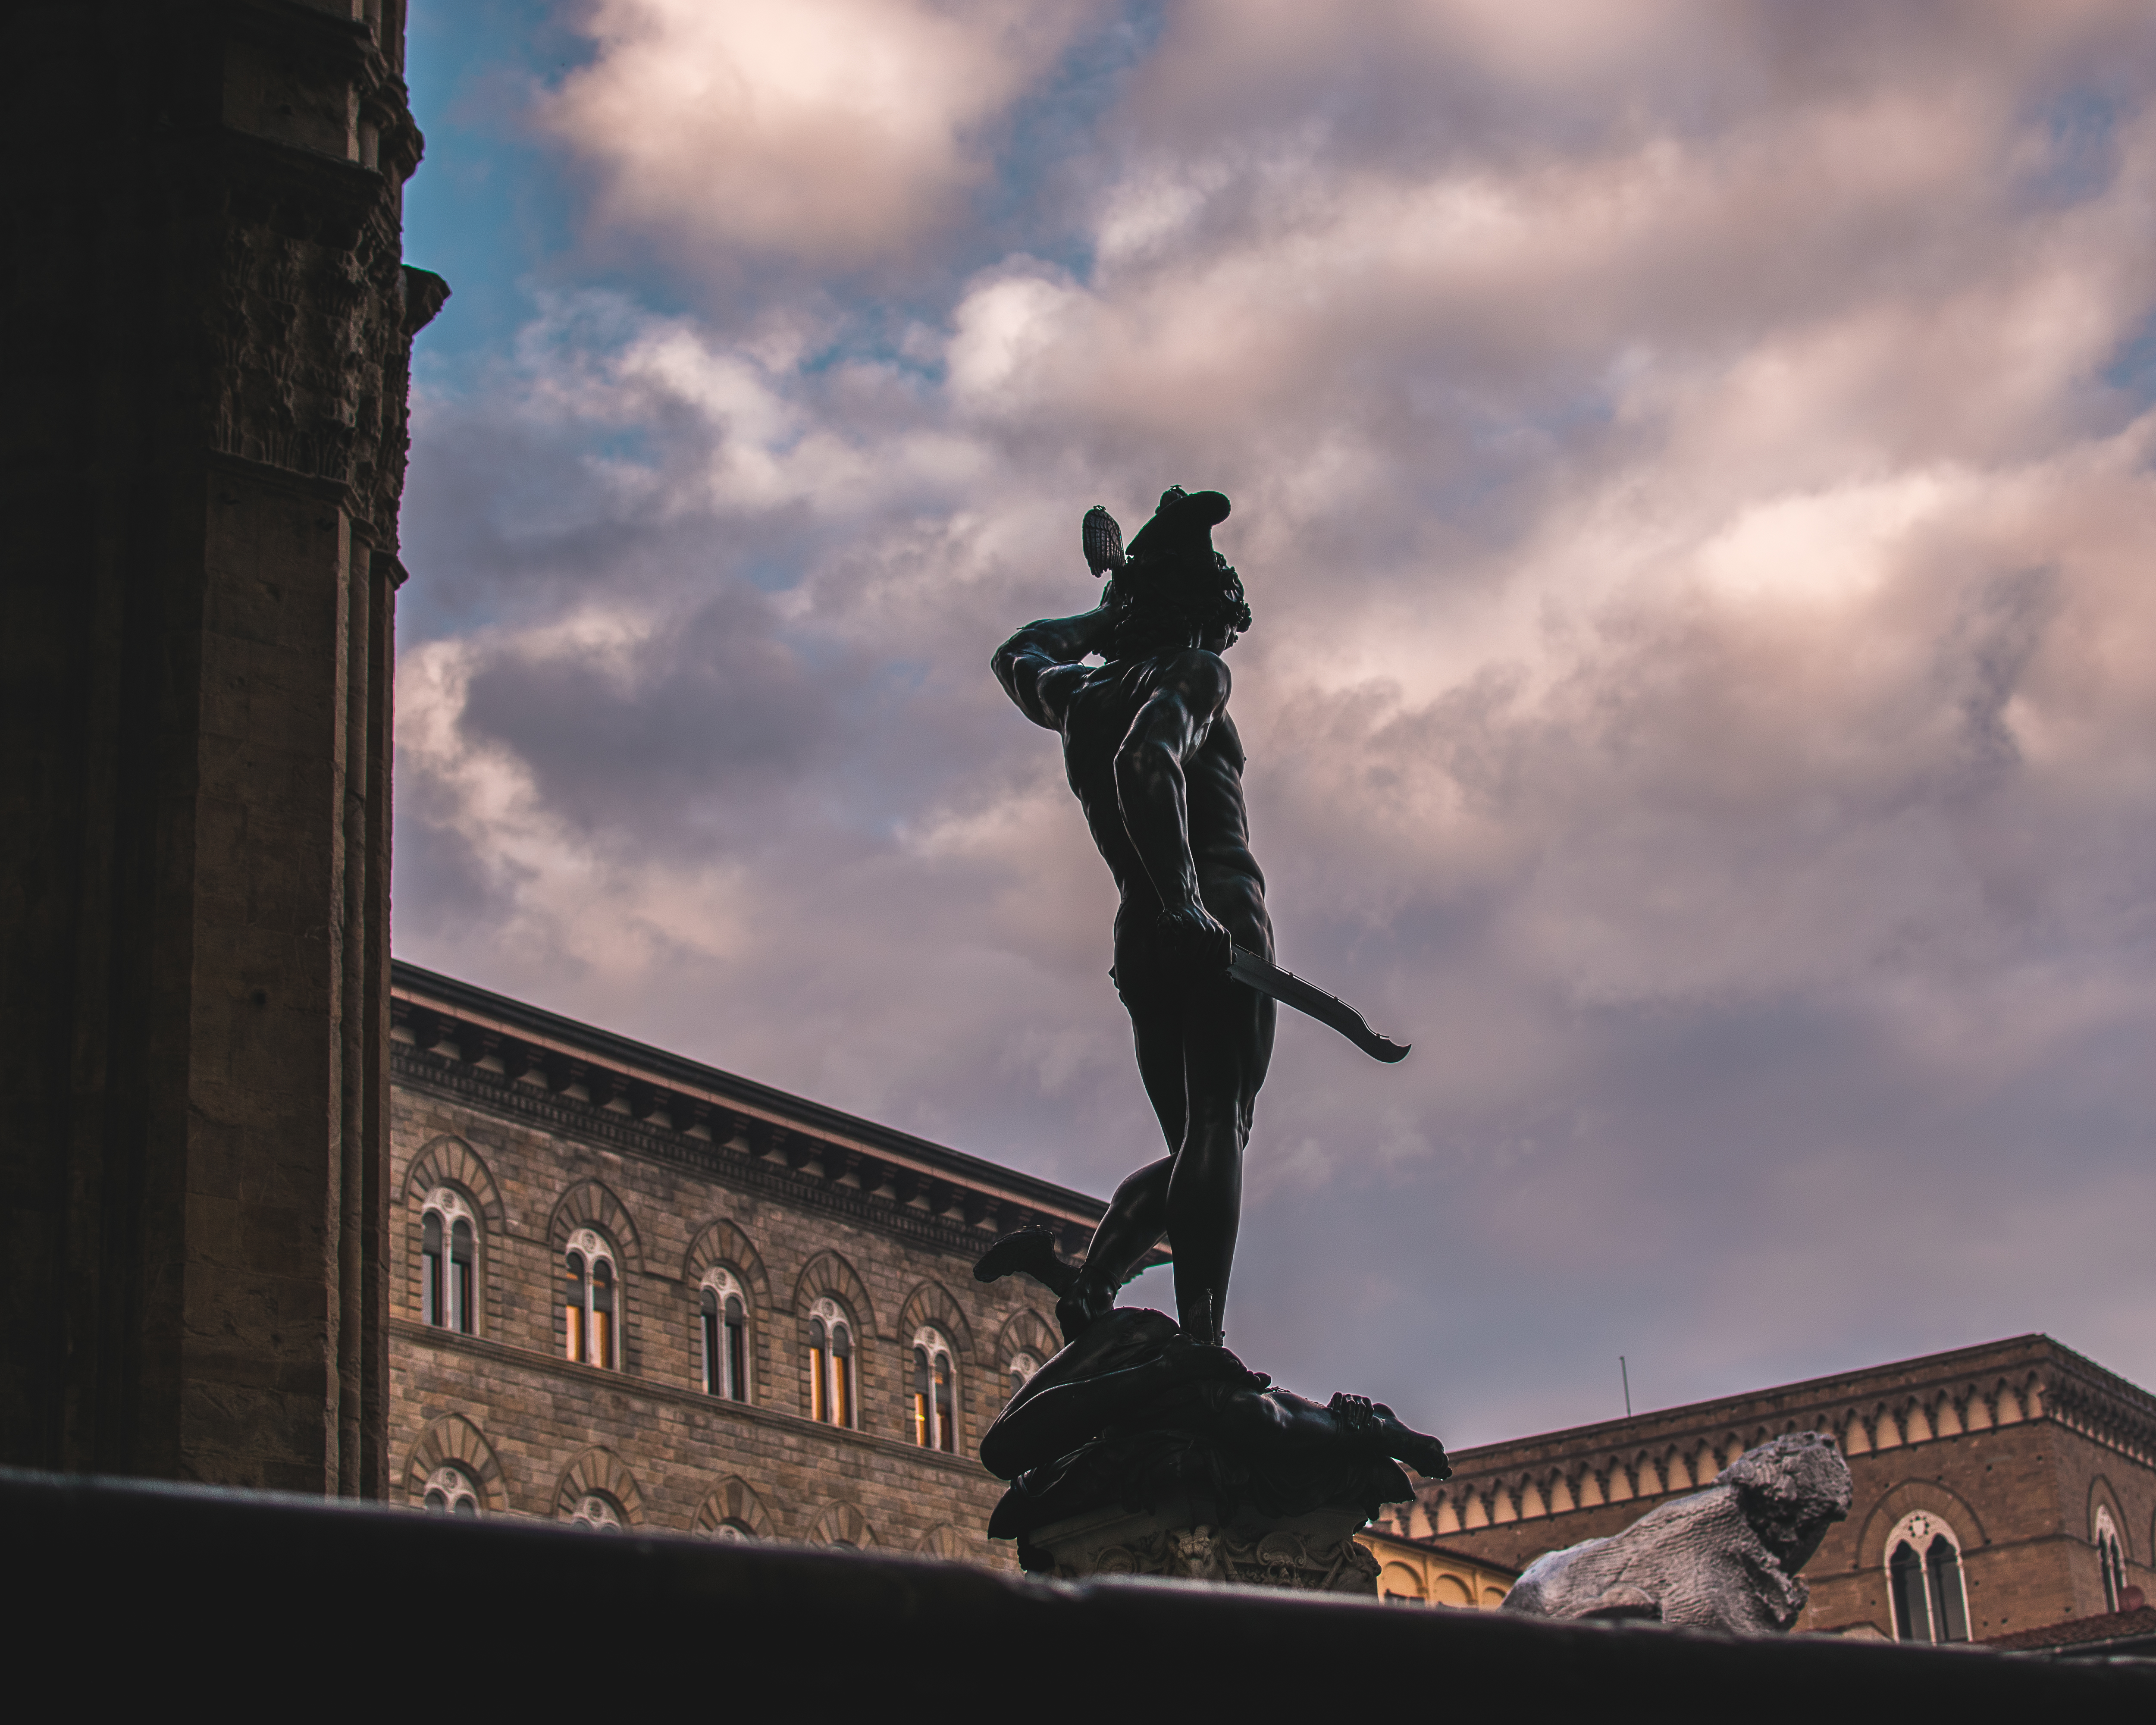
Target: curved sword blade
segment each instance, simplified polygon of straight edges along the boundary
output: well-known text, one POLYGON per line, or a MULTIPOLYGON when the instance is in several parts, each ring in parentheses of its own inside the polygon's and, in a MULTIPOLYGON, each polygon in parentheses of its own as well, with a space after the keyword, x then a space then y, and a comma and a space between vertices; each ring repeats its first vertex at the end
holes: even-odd
POLYGON ((1373 1031, 1362 1015, 1342 1000, 1326 993, 1304 980, 1238 947, 1234 949, 1227 973, 1250 988, 1319 1020, 1340 1033, 1370 1057, 1386 1063, 1395 1063, 1406 1056, 1412 1045, 1398 1044, 1373 1031))

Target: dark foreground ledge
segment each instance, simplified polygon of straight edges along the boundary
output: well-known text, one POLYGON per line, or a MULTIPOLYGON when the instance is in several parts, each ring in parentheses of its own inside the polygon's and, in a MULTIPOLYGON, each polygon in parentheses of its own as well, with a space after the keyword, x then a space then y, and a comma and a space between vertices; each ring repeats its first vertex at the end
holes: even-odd
POLYGON ((1651 1709, 1662 1718, 1775 1717, 2061 1717, 2076 1707, 2146 1717, 2156 1691, 2148 1667, 1801 1638, 1758 1642, 1158 1582, 1040 1583, 960 1566, 878 1556, 593 1533, 529 1522, 470 1522, 307 1499, 0 1471, 0 1527, 6 1527, 13 1607, 6 1623, 19 1676, 41 1668, 64 1686, 69 1713, 108 1701, 213 1699, 234 1716, 434 1712, 452 1699, 551 1709, 576 1697, 761 1712, 800 1719, 1100 1720, 1307 1705, 1349 1721, 1380 1700, 1447 1708, 1488 1702, 1527 1720, 1651 1709))

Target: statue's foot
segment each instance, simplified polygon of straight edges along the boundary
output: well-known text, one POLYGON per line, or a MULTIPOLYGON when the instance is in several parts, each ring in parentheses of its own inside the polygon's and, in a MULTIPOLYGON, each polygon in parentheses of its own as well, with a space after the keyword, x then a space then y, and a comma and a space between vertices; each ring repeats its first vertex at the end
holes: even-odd
POLYGON ((1066 1345, 1076 1340, 1114 1307, 1115 1290, 1102 1290, 1088 1285, 1081 1272, 1072 1271, 1055 1307, 1057 1322, 1066 1345))
POLYGON ((1327 1406, 1344 1430, 1362 1440, 1376 1452, 1404 1463, 1428 1479, 1440 1481, 1449 1478, 1452 1471, 1440 1441, 1433 1436, 1413 1431, 1399 1421, 1389 1406, 1343 1393, 1336 1393, 1327 1406))
POLYGON ((1222 1381, 1243 1389, 1262 1391, 1272 1384, 1268 1374, 1247 1368, 1239 1358, 1224 1346, 1201 1342, 1181 1332, 1165 1343, 1163 1354, 1163 1361, 1175 1368, 1178 1376, 1191 1381, 1222 1381))
POLYGON ((1079 1279, 1079 1271, 1060 1258, 1055 1250, 1055 1236, 1051 1230, 1036 1224, 1026 1226, 999 1237, 978 1260, 973 1274, 978 1281, 991 1282, 1013 1274, 1026 1274, 1041 1283, 1059 1296, 1068 1296, 1079 1279))

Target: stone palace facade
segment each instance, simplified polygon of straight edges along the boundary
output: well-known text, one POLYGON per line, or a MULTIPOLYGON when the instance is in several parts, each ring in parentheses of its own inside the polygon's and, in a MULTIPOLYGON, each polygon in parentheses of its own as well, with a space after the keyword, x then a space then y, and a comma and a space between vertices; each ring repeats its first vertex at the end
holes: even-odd
POLYGON ((982 1532, 1002 1487, 973 1459, 979 1436, 1013 1389, 1059 1346, 1046 1293, 1023 1278, 976 1284, 971 1265, 995 1234, 1030 1221, 1058 1230, 1065 1252, 1081 1251, 1103 1206, 1079 1194, 399 963, 393 976, 391 1497, 445 1512, 928 1553, 1007 1566, 982 1532))
POLYGON ((1659 1504, 1702 1486, 1743 1451, 1785 1431, 1820 1430, 1835 1439, 1852 1470, 1854 1506, 1803 1571, 1812 1599, 1797 1628, 1937 1642, 1980 1640, 2133 1607, 2156 1583, 2156 1398, 2045 1337, 2035 1335, 1456 1453, 1452 1480, 1422 1485, 1415 1503, 1391 1511, 1387 1542, 1481 1561, 1515 1574, 1545 1553, 1620 1532, 1659 1504))

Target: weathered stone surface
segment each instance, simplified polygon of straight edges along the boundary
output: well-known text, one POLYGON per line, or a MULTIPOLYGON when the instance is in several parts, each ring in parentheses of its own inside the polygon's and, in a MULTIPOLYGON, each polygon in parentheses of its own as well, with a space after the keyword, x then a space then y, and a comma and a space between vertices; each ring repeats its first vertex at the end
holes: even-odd
POLYGON ((0 1237, 8 1240, 0 1294, 10 1346, 0 1353, 0 1461, 371 1496, 387 1486, 386 1193, 390 684, 409 338, 440 295, 401 264, 401 190, 420 152, 401 76, 403 6, 109 0, 96 6, 33 2, 11 9, 8 98, 0 106, 12 170, 0 494, 18 579, 0 648, 0 1237))
POLYGON ((1710 1488, 1659 1507, 1617 1536, 1588 1542, 1543 1556, 1522 1575, 1501 1609, 1525 1615, 1566 1618, 1629 1618, 1744 1634, 1786 1633, 1805 1606, 1809 1590, 1796 1573, 1816 1550, 1830 1526, 1846 1517, 1851 1502, 1850 1470, 1830 1440, 1816 1432, 1785 1435, 1747 1452, 1719 1475, 1710 1488))
POLYGON ((1082 1238, 1101 1209, 1097 1200, 403 965, 394 999, 393 1422, 398 1496, 418 1507, 437 1469, 452 1467, 469 1479, 482 1515, 556 1519, 597 1480, 629 1529, 847 1546, 1010 1567, 1011 1548, 983 1534, 1000 1486, 974 1457, 983 1431, 1009 1397, 1018 1361, 1044 1362, 1057 1345, 1046 1302, 1029 1284, 976 1282, 969 1269, 1000 1217, 1029 1216, 1082 1238), (557 1290, 567 1230, 582 1224, 598 1230, 617 1253, 619 1360, 613 1369, 567 1360, 557 1290), (473 1332, 423 1322, 423 1215, 430 1192, 459 1194, 476 1225, 473 1332), (851 1428, 817 1420, 808 1389, 809 1307, 829 1294, 852 1318, 858 1395, 851 1428), (699 1298, 702 1276, 716 1267, 732 1275, 747 1304, 746 1399, 711 1394, 705 1379, 699 1298), (941 1332, 957 1363, 952 1449, 919 1444, 911 1348, 923 1326, 941 1332), (561 1059, 563 1087, 542 1081, 546 1056, 561 1059))
POLYGON ((1358 1509, 1337 1509, 1296 1517, 1270 1517, 1248 1508, 1224 1522, 1215 1505, 1183 1500, 1139 1513, 1109 1508, 1035 1529, 1029 1543, 1050 1561, 1032 1566, 1034 1573, 1072 1581, 1122 1575, 1142 1575, 1376 1597, 1378 1563, 1353 1537, 1366 1519, 1358 1509))

